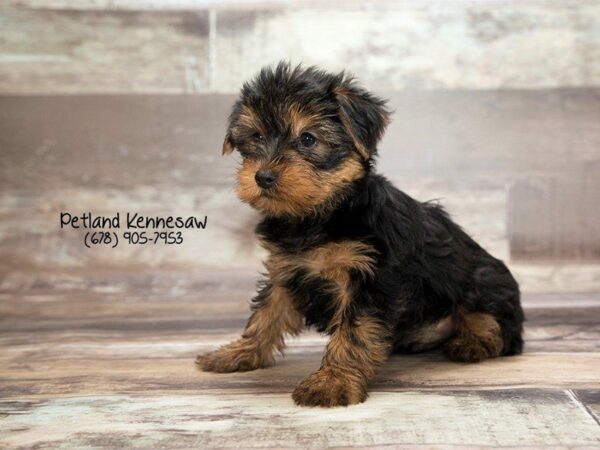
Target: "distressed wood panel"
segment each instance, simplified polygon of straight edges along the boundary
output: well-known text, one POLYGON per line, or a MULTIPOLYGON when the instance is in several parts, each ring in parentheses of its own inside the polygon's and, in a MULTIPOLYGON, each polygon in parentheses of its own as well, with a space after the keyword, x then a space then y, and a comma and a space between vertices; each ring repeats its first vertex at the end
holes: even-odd
POLYGON ((600 239, 590 239, 590 236, 598 236, 600 227, 600 210, 591 206, 600 204, 600 163, 592 162, 581 170, 580 176, 567 179, 555 178, 516 182, 509 191, 509 208, 508 227, 511 257, 519 259, 551 258, 600 259, 600 239))
MULTIPOLYGON (((0 285, 0 359, 0 393, 4 398, 41 397, 103 393, 155 393, 209 391, 228 393, 263 391, 288 393, 305 376, 318 367, 327 338, 310 331, 290 340, 285 359, 280 357, 275 368, 248 373, 223 376, 198 372, 193 365, 194 355, 214 348, 238 337, 248 316, 248 303, 256 276, 251 272, 212 271, 195 274, 170 272, 124 273, 97 272, 93 274, 51 273, 32 275, 20 273, 4 276, 0 285)), ((593 388, 600 378, 600 357, 598 344, 600 340, 600 300, 597 294, 525 296, 526 322, 526 354, 520 357, 505 358, 474 365, 457 364, 445 360, 439 352, 416 355, 397 355, 386 365, 373 386, 379 390, 433 389, 451 387, 461 389, 524 386, 566 388, 593 388)))
POLYGON ((595 389, 591 390, 575 391, 574 394, 575 398, 581 402, 588 411, 595 419, 600 427, 600 389, 595 389))
MULTIPOLYGON (((286 0, 231 0, 5 0, 6 4, 14 6, 25 6, 29 8, 54 9, 88 9, 92 10, 101 9, 123 9, 128 10, 133 9, 138 10, 143 8, 165 10, 186 8, 195 9, 203 9, 210 7, 228 9, 252 9, 263 8, 267 6, 280 8, 299 7, 332 4, 341 6, 348 5, 355 7, 362 5, 394 6, 404 8, 409 8, 413 7, 411 0, 297 0, 290 1, 286 0)), ((524 3, 524 0, 453 0, 453 4, 457 7, 462 7, 478 3, 502 3, 512 6, 516 3, 524 3)), ((581 4, 590 3, 590 0, 539 0, 535 3, 551 6, 564 6, 575 7, 581 4)), ((435 4, 433 0, 420 0, 422 4, 435 4)))
POLYGON ((0 93, 182 92, 236 92, 243 81, 264 65, 281 59, 320 65, 335 70, 347 69, 359 75, 367 84, 385 89, 425 88, 476 89, 507 88, 538 88, 599 85, 600 45, 597 39, 594 19, 600 12, 597 2, 581 1, 544 1, 496 2, 456 1, 446 4, 431 0, 416 2, 337 2, 313 1, 288 3, 272 1, 250 3, 182 0, 173 2, 131 1, 64 1, 10 0, 2 18, 5 38, 0 46, 0 93), (215 17, 210 34, 206 17, 210 8, 215 17), (212 35, 210 47, 205 42, 208 34, 212 35))
MULTIPOLYGON (((125 320, 119 317, 107 317, 94 321, 90 318, 63 320, 22 321, 9 327, 8 322, 1 323, 6 332, 0 334, 0 345, 7 347, 15 347, 7 357, 7 362, 24 363, 33 353, 37 359, 52 361, 62 358, 83 359, 91 352, 100 358, 137 358, 141 352, 148 357, 175 358, 194 358, 197 353, 232 341, 239 337, 250 314, 247 308, 242 312, 223 317, 224 313, 218 307, 210 307, 196 318, 186 320, 179 315, 158 320, 156 316, 125 320)), ((526 345, 525 353, 592 353, 599 350, 598 310, 575 311, 574 316, 587 315, 586 319, 561 320, 560 316, 552 322, 531 323, 532 310, 526 310, 529 322, 525 330, 526 345)), ((290 344, 285 355, 323 351, 327 337, 307 331, 299 338, 289 339, 290 344)))
POLYGON ((80 397, 39 401, 17 401, 0 403, 5 416, 0 425, 3 444, 15 447, 33 447, 54 446, 65 441, 75 447, 197 447, 285 447, 314 448, 403 444, 407 445, 514 446, 596 446, 600 438, 598 425, 564 393, 541 390, 514 390, 508 391, 427 393, 417 392, 392 393, 374 392, 367 403, 349 408, 330 410, 300 408, 293 405, 290 397, 278 394, 242 395, 134 396, 123 395, 80 397), (456 419, 460 418, 461 426, 457 426, 456 419))
MULTIPOLYGON (((183 270, 175 271, 153 270, 137 271, 106 270, 84 271, 42 271, 34 273, 17 271, 0 274, 0 316, 5 319, 6 327, 15 319, 37 323, 45 320, 68 319, 74 321, 90 316, 95 320, 109 319, 117 316, 125 320, 146 319, 159 313, 161 318, 191 320, 190 314, 218 314, 223 318, 239 317, 247 313, 250 299, 255 293, 255 285, 261 274, 255 269, 234 270, 216 269, 205 269, 197 271, 183 270)), ((521 296, 523 304, 537 323, 552 324, 553 320, 564 325, 584 323, 595 318, 594 314, 587 316, 588 312, 600 307, 599 293, 572 293, 526 293, 521 296), (567 317, 563 317, 562 309, 572 310, 567 317)))
POLYGON ((596 262, 592 261, 587 263, 581 262, 549 262, 545 259, 541 262, 534 262, 530 263, 513 261, 509 265, 520 285, 522 292, 559 292, 563 293, 574 292, 595 292, 600 290, 600 265, 596 262))
MULTIPOLYGON (((0 97, 0 186, 3 190, 14 189, 23 195, 18 202, 25 204, 34 200, 26 194, 55 188, 74 187, 93 190, 106 189, 121 195, 121 190, 129 190, 137 186, 146 188, 137 193, 138 197, 158 195, 148 187, 180 187, 201 189, 221 184, 231 187, 235 165, 232 158, 220 158, 227 116, 234 100, 232 96, 129 95, 99 96, 8 96, 0 97)), ((128 201, 127 197, 116 201, 128 201)))
MULTIPOLYGON (((236 158, 219 158, 226 117, 234 97, 204 95, 200 96, 144 96, 0 97, 0 215, 0 244, 4 257, 0 265, 39 267, 49 264, 59 267, 105 267, 120 264, 142 267, 260 267, 260 251, 251 232, 258 216, 239 202, 233 192, 236 158), (141 248, 126 246, 89 252, 81 245, 82 236, 75 232, 60 233, 56 224, 61 210, 110 214, 129 210, 157 214, 205 214, 209 216, 207 230, 187 234, 186 243, 178 248, 161 246, 141 248)), ((592 181, 600 164, 599 95, 596 89, 533 92, 408 92, 389 95, 396 116, 381 146, 380 171, 408 193, 421 200, 439 198, 453 216, 486 248, 501 259, 509 259, 509 242, 507 238, 507 186, 516 180, 561 176, 582 189, 584 167, 592 181)), ((595 290, 599 285, 598 266, 577 267, 576 274, 557 265, 538 267, 531 265, 514 267, 525 290, 546 291, 595 290)), ((583 221, 594 224, 596 196, 579 202, 583 221)), ((578 248, 597 246, 598 233, 582 233, 578 248)), ((528 220, 527 236, 538 233, 539 221, 528 220)))
MULTIPOLYGON (((252 272, 210 270, 202 273, 179 272, 164 276, 155 272, 140 273, 131 283, 120 274, 114 274, 115 283, 106 282, 111 274, 107 273, 95 280, 87 281, 85 274, 61 275, 57 274, 32 277, 26 281, 22 274, 6 275, 0 278, 0 312, 2 319, 32 321, 67 319, 74 321, 90 317, 100 320, 117 316, 127 320, 143 319, 161 313, 160 318, 191 318, 187 315, 194 312, 218 312, 224 317, 238 316, 248 311, 250 297, 255 294, 256 273, 252 272), (29 292, 12 291, 10 287, 22 283, 35 285, 29 292), (149 287, 140 287, 135 284, 145 280, 149 287), (219 283, 224 283, 223 287, 215 287, 219 283)), ((596 318, 587 314, 600 306, 600 296, 596 293, 582 294, 524 294, 522 301, 524 306, 539 323, 550 323, 561 320, 564 325, 583 323, 596 318), (562 317, 562 309, 572 309, 567 319, 562 317)))
MULTIPOLYGON (((18 361, 6 361, 15 352, 5 350, 6 356, 2 357, 4 365, 1 381, 0 394, 3 398, 22 398, 123 393, 150 394, 209 392, 220 393, 255 393, 274 392, 291 394, 295 386, 307 376, 319 368, 322 356, 322 347, 318 350, 292 351, 273 367, 245 373, 225 374, 208 374, 198 371, 194 365, 194 353, 184 358, 169 357, 169 346, 165 345, 163 356, 142 357, 147 346, 139 345, 139 357, 128 358, 109 355, 76 358, 34 359, 40 352, 30 351, 31 358, 22 358, 18 361)), ((479 364, 459 364, 448 361, 441 354, 397 355, 388 361, 372 384, 373 390, 398 391, 417 389, 482 389, 528 387, 591 389, 597 388, 600 377, 600 355, 596 353, 532 353, 521 356, 487 361, 479 364)), ((208 351, 216 346, 198 340, 195 351, 208 351)), ((193 346, 186 344, 190 351, 193 346)))
POLYGON ((210 350, 238 336, 248 315, 247 299, 253 290, 254 271, 211 271, 193 274, 178 272, 50 272, 38 273, 14 272, 0 277, 0 444, 10 448, 55 447, 61 442, 74 446, 141 448, 156 447, 245 447, 400 446, 454 447, 513 446, 538 448, 551 446, 590 447, 600 443, 600 427, 597 422, 597 392, 600 375, 599 333, 600 305, 598 294, 526 295, 526 353, 517 357, 497 359, 478 364, 460 364, 447 361, 439 352, 393 356, 372 384, 370 400, 361 406, 331 410, 298 408, 291 403, 292 388, 319 366, 326 339, 311 331, 291 340, 285 357, 278 357, 274 368, 229 375, 200 373, 193 364, 195 353, 210 350))
MULTIPOLYGON (((240 0, 5 0, 6 4, 14 6, 25 6, 30 8, 55 9, 123 9, 127 10, 132 9, 138 10, 144 8, 166 10, 186 8, 193 9, 204 9, 211 6, 217 9, 254 9, 268 7, 282 8, 311 6, 329 4, 342 5, 350 5, 354 7, 362 5, 392 6, 406 8, 411 8, 413 2, 409 0, 297 0, 286 0, 240 0)), ((511 6, 515 3, 523 3, 523 0, 453 0, 453 4, 457 7, 462 7, 478 3, 504 3, 511 6)), ((567 5, 572 7, 591 2, 588 0, 539 0, 535 3, 551 6, 567 5)), ((435 4, 433 0, 420 0, 424 4, 430 2, 435 4)))
MULTIPOLYGON (((0 97, 0 144, 3 165, 0 179, 3 187, 32 188, 38 186, 28 171, 35 168, 43 180, 52 181, 54 186, 85 185, 119 188, 128 188, 141 182, 193 186, 206 182, 230 183, 233 164, 230 158, 218 159, 228 113, 233 101, 233 96, 104 96, 0 97), (143 167, 145 174, 130 170, 143 167)), ((457 185, 483 180, 482 187, 503 184, 519 176, 531 177, 557 174, 579 176, 581 167, 598 163, 600 142, 600 91, 596 89, 543 91, 453 92, 409 92, 381 94, 390 99, 390 107, 395 111, 392 122, 381 144, 379 167, 383 173, 404 179, 452 180, 457 185)))
POLYGON ((375 7, 352 4, 342 8, 322 3, 309 8, 247 10, 217 12, 215 78, 214 89, 223 92, 235 91, 242 80, 251 76, 266 63, 274 63, 281 59, 318 65, 333 70, 348 70, 356 74, 368 85, 386 89, 457 88, 480 89, 576 86, 595 86, 599 84, 600 47, 593 18, 600 14, 598 2, 582 2, 572 5, 556 2, 448 2, 423 1, 394 3, 375 7))
MULTIPOLYGON (((113 354, 109 347, 119 349, 128 342, 135 342, 152 352, 160 353, 163 345, 172 345, 170 356, 193 356, 197 345, 207 339, 207 345, 219 345, 238 336, 250 313, 248 302, 255 291, 249 286, 246 291, 214 292, 195 283, 194 292, 185 292, 179 283, 174 282, 176 295, 168 291, 159 291, 148 294, 132 294, 105 286, 100 288, 110 293, 99 293, 97 287, 91 287, 92 293, 72 292, 53 293, 43 289, 27 295, 17 294, 0 294, 1 329, 0 342, 7 346, 27 343, 27 336, 32 333, 40 344, 38 358, 53 358, 62 355, 64 342, 69 352, 64 353, 78 358, 85 355, 86 349, 93 347, 96 352, 113 354), (77 346, 78 335, 85 344, 80 353, 77 346), (185 338, 185 345, 177 345, 177 338, 185 338)), ((579 297, 567 296, 561 305, 545 306, 545 296, 525 296, 524 304, 528 320, 526 327, 527 352, 592 352, 598 349, 600 309, 599 297, 579 297)), ((309 333, 294 344, 299 348, 290 351, 320 350, 325 338, 309 333)), ((135 357, 137 353, 135 345, 127 348, 132 353, 119 353, 126 357, 135 357)), ((23 351, 30 352, 26 345, 23 351)))
POLYGON ((208 13, 204 11, 187 12, 173 11, 105 11, 33 9, 2 6, 0 10, 0 25, 3 29, 0 44, 0 92, 14 94, 93 93, 110 92, 115 93, 158 92, 172 93, 195 92, 207 89, 206 59, 208 30, 208 13))
MULTIPOLYGON (((8 346, 20 342, 26 343, 27 333, 35 333, 36 339, 45 343, 40 357, 61 356, 61 342, 69 342, 68 347, 77 358, 83 356, 77 352, 76 341, 80 333, 87 347, 91 345, 98 351, 104 353, 102 346, 110 344, 117 347, 125 340, 139 342, 142 346, 147 341, 149 352, 156 341, 171 342, 176 336, 185 337, 186 342, 202 341, 204 337, 217 341, 213 345, 223 343, 240 333, 250 313, 247 296, 234 296, 229 302, 226 295, 212 295, 210 304, 187 294, 183 299, 127 297, 116 296, 112 299, 103 299, 97 296, 86 296, 73 294, 73 302, 58 302, 49 295, 37 295, 26 298, 17 296, 14 302, 8 302, 1 298, 3 315, 1 341, 8 346), (15 303, 30 303, 26 307, 16 308, 15 303), (35 307, 43 302, 44 308, 35 307), (103 336, 107 332, 112 332, 111 336, 103 336)), ((597 325, 600 314, 600 304, 596 303, 596 307, 548 309, 529 308, 525 305, 528 320, 526 334, 528 344, 526 351, 562 352, 567 351, 588 352, 597 350, 600 331, 597 325)), ((320 348, 326 340, 312 333, 296 342, 300 350, 308 348, 320 348)), ((178 349, 176 355, 193 355, 194 349, 186 344, 178 349)), ((124 355, 131 357, 136 355, 134 346, 133 353, 124 355)))

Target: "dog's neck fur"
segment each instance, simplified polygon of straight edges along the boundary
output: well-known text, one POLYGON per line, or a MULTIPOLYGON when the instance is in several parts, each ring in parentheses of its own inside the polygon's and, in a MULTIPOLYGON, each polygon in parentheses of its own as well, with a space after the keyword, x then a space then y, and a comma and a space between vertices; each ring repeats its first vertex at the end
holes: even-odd
POLYGON ((353 228, 360 228, 364 230, 364 209, 369 208, 369 187, 379 176, 368 171, 362 178, 356 180, 345 190, 331 200, 331 204, 324 208, 318 214, 312 214, 301 217, 287 216, 278 217, 264 216, 255 229, 260 238, 291 252, 297 252, 305 250, 329 240, 339 240, 354 235, 353 228))

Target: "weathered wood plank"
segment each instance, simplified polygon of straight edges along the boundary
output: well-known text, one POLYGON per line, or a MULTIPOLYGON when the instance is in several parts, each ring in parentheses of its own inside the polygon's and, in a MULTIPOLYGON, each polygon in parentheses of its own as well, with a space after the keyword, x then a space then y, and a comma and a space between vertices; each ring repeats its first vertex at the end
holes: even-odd
POLYGON ((249 3, 181 0, 170 2, 129 1, 68 1, 10 0, 10 8, 3 13, 3 40, 0 46, 0 62, 3 66, 0 89, 3 93, 179 92, 199 91, 235 92, 244 81, 266 63, 272 63, 281 59, 320 65, 336 70, 345 69, 356 72, 367 84, 387 89, 426 88, 538 88, 599 85, 596 58, 598 51, 593 18, 598 14, 598 4, 586 1, 511 2, 509 6, 498 2, 454 1, 448 5, 431 0, 416 2, 378 2, 365 6, 364 2, 340 2, 312 1, 301 4, 268 0, 249 3), (209 26, 206 17, 210 7, 213 15, 210 46, 206 44, 209 26))
MULTIPOLYGON (((7 345, 26 341, 29 333, 46 343, 60 346, 63 342, 75 343, 78 335, 86 345, 116 343, 130 341, 151 343, 158 339, 169 340, 180 338, 190 340, 207 338, 206 344, 235 336, 242 328, 249 313, 249 301, 254 294, 258 270, 205 270, 192 273, 186 271, 74 272, 41 272, 34 274, 12 272, 0 277, 0 341, 7 345)), ((600 321, 600 297, 595 294, 526 294, 523 299, 528 319, 526 325, 527 351, 545 351, 555 352, 596 350, 600 331, 596 324, 600 321)))
MULTIPOLYGON (((81 343, 83 349, 105 352, 110 352, 111 345, 117 348, 124 344, 131 343, 131 351, 135 353, 136 345, 146 347, 146 352, 159 351, 162 346, 174 345, 180 351, 194 352, 193 347, 180 346, 180 342, 194 343, 202 341, 206 345, 222 344, 240 334, 250 313, 245 301, 229 302, 229 296, 214 297, 222 302, 205 308, 191 300, 184 305, 180 302, 151 302, 147 305, 122 309, 106 307, 109 312, 96 307, 91 309, 84 315, 77 315, 80 308, 74 308, 74 315, 69 318, 46 318, 33 314, 28 319, 11 313, 0 322, 0 346, 28 345, 29 340, 45 343, 38 348, 39 356, 62 355, 62 346, 66 343, 77 356, 77 343, 81 343)), ((600 349, 600 308, 575 308, 555 310, 525 309, 528 320, 525 327, 526 353, 537 352, 592 352, 600 349), (534 313, 543 313, 546 317, 536 317, 534 313)), ((309 345, 321 345, 327 338, 310 331, 303 333, 297 344, 303 348, 309 345)), ((97 306, 98 300, 92 297, 84 298, 80 297, 81 303, 93 304, 97 306)), ((70 304, 56 309, 69 308, 70 304)))
MULTIPOLYGON (((118 315, 121 319, 153 317, 160 313, 157 319, 180 318, 192 319, 188 314, 194 314, 199 319, 215 316, 247 314, 249 301, 256 292, 256 282, 261 276, 258 269, 225 270, 221 269, 206 269, 195 271, 183 270, 173 271, 151 270, 129 271, 103 270, 93 271, 65 271, 28 273, 19 270, 0 274, 0 314, 9 319, 66 319, 70 320, 88 317, 96 319, 118 315)), ((522 302, 526 309, 557 311, 563 308, 573 309, 572 315, 560 319, 565 324, 587 319, 578 311, 587 308, 592 309, 600 307, 600 294, 592 292, 586 293, 526 293, 522 294, 522 302)), ((544 312, 532 311, 535 317, 545 317, 544 312)), ((556 311, 555 316, 560 317, 561 313, 556 311)))
MULTIPOLYGON (((235 163, 231 158, 219 158, 228 112, 234 100, 232 96, 211 95, 193 96, 169 95, 82 95, 78 96, 0 96, 0 143, 2 163, 0 170, 0 187, 27 192, 41 192, 39 181, 45 179, 46 189, 76 186, 82 189, 108 189, 107 195, 140 186, 200 188, 221 184, 232 186, 235 163), (27 166, 38 171, 38 182, 28 173, 27 166)), ((21 201, 30 202, 35 200, 26 196, 21 201)), ((114 200, 128 200, 118 197, 114 200)))
POLYGON ((570 9, 562 3, 521 1, 506 5, 501 2, 449 2, 422 1, 418 2, 391 2, 371 8, 350 3, 341 8, 322 3, 310 8, 292 8, 279 10, 229 11, 217 12, 216 61, 214 89, 229 92, 254 73, 266 62, 290 59, 338 70, 345 69, 355 73, 367 84, 385 89, 477 88, 542 87, 598 85, 600 81, 594 67, 598 47, 592 17, 599 13, 598 4, 583 2, 570 9), (559 62, 554 56, 558 50, 565 59, 559 62))
POLYGON ((575 400, 581 402, 587 410, 594 418, 600 427, 600 389, 594 389, 592 390, 578 390, 573 393, 575 400))
POLYGON ((509 390, 474 392, 374 392, 366 403, 354 407, 329 410, 294 407, 289 396, 279 394, 241 395, 134 396, 124 395, 77 397, 59 399, 0 402, 5 417, 0 422, 2 444, 14 447, 48 447, 67 441, 70 446, 83 447, 202 447, 308 447, 394 445, 525 446, 595 446, 599 444, 600 429, 593 419, 583 411, 564 392, 543 390, 509 390))
MULTIPOLYGON (((258 218, 247 206, 240 204, 233 191, 236 158, 219 158, 226 116, 233 99, 229 96, 79 96, 75 97, 0 97, 0 215, 0 246, 5 256, 0 265, 30 267, 106 267, 115 265, 149 267, 260 267, 260 251, 251 231, 258 218), (59 214, 64 211, 112 215, 129 211, 144 213, 208 216, 208 227, 200 232, 186 233, 184 245, 143 247, 128 245, 89 251, 82 245, 82 234, 73 230, 61 232, 57 226, 59 214)), ((391 106, 397 112, 381 147, 380 170, 401 188, 422 201, 438 197, 460 224, 493 254, 505 260, 510 257, 507 236, 507 186, 517 178, 561 175, 579 184, 582 167, 598 167, 600 142, 598 89, 538 92, 411 92, 391 94, 391 106)), ((558 265, 515 267, 525 290, 548 291, 592 291, 600 289, 599 265, 564 270, 558 265)), ((598 234, 589 232, 578 245, 594 247, 598 234)), ((582 205, 586 217, 594 217, 595 203, 582 205)), ((536 226, 528 234, 536 234, 536 226)))
POLYGON ((206 62, 208 30, 208 13, 204 11, 187 12, 175 11, 104 11, 31 9, 5 6, 0 8, 0 22, 2 26, 2 40, 0 44, 0 92, 7 94, 104 93, 166 92, 171 93, 194 92, 207 89, 206 62))
POLYGON ((596 292, 600 291, 600 265, 597 261, 583 262, 568 262, 562 261, 552 262, 545 259, 541 261, 529 262, 521 261, 510 261, 509 266, 519 283, 522 292, 541 293, 557 293, 564 294, 575 293, 596 292))
MULTIPOLYGON (((92 271, 88 269, 60 270, 46 270, 34 272, 13 269, 0 272, 0 295, 4 302, 15 304, 14 313, 19 312, 19 306, 26 307, 27 303, 43 309, 45 303, 37 300, 45 298, 59 305, 63 302, 77 302, 74 296, 91 295, 110 301, 128 295, 133 299, 143 296, 151 300, 167 299, 172 300, 185 299, 188 295, 200 303, 218 302, 211 296, 229 295, 240 300, 243 296, 247 301, 255 292, 256 281, 261 278, 260 267, 253 267, 224 269, 216 268, 204 268, 200 270, 192 270, 183 267, 178 270, 156 269, 131 269, 98 268, 92 271)), ((587 291, 577 291, 582 279, 580 273, 588 270, 593 274, 594 265, 573 264, 569 265, 536 265, 541 269, 537 274, 536 283, 551 285, 551 277, 543 274, 552 270, 561 273, 560 280, 565 283, 558 292, 523 290, 522 301, 528 308, 546 308, 551 309, 597 307, 600 303, 599 293, 591 289, 587 291), (569 278, 574 284, 566 284, 569 278), (566 290, 570 286, 572 290, 566 290)), ((515 265, 520 271, 523 266, 519 263, 515 265)), ((526 266, 532 268, 537 266, 526 266)))
POLYGON ((293 406, 290 393, 298 383, 319 366, 326 338, 312 332, 290 340, 286 357, 278 357, 276 367, 252 372, 222 375, 199 372, 193 364, 195 353, 207 351, 238 336, 247 316, 247 298, 253 290, 254 271, 209 271, 192 274, 180 272, 147 272, 9 273, 0 281, 0 444, 11 448, 52 447, 63 441, 78 447, 241 447, 404 446, 449 446, 589 447, 600 444, 600 426, 596 423, 598 407, 595 394, 600 379, 599 324, 600 307, 597 294, 526 295, 526 353, 518 357, 497 359, 479 364, 458 364, 447 361, 438 353, 392 356, 371 386, 372 397, 362 406, 331 411, 304 409, 293 406))
MULTIPOLYGON (((322 347, 314 350, 290 351, 284 359, 280 357, 274 367, 245 373, 225 374, 202 373, 195 368, 193 354, 186 357, 172 357, 173 345, 163 346, 163 356, 155 355, 152 350, 146 357, 146 347, 138 345, 128 349, 123 345, 116 349, 117 357, 106 352, 95 355, 93 345, 87 357, 38 358, 34 348, 27 357, 12 358, 15 352, 7 349, 1 359, 0 395, 5 398, 49 397, 71 395, 93 395, 97 393, 191 393, 195 392, 244 393, 277 392, 290 394, 299 382, 319 367, 322 355, 322 347), (125 357, 117 355, 123 351, 138 350, 138 357, 125 357)), ((490 389, 519 386, 530 387, 588 389, 597 388, 600 377, 600 353, 533 353, 517 357, 503 358, 478 364, 461 364, 450 362, 437 352, 418 355, 398 355, 391 358, 382 369, 373 385, 374 390, 401 391, 409 389, 490 389)), ((204 351, 214 347, 200 342, 195 346, 187 341, 180 344, 188 351, 204 351)))
MULTIPOLYGON (((2 149, 1 186, 16 189, 31 189, 37 186, 28 171, 34 166, 40 178, 53 182, 52 188, 83 184, 95 188, 130 189, 141 183, 190 187, 219 183, 231 186, 235 164, 231 158, 219 158, 226 119, 234 98, 230 95, 174 96, 169 95, 121 96, 0 96, 0 145, 2 149), (145 169, 133 171, 132 166, 145 169)), ((380 147, 379 169, 385 174, 411 184, 414 189, 450 181, 454 187, 478 186, 483 192, 520 176, 531 177, 537 174, 565 174, 599 160, 600 133, 597 124, 600 119, 600 88, 533 91, 520 90, 498 91, 435 91, 379 92, 390 100, 390 108, 396 112, 380 147)))
MULTIPOLYGON (((354 0, 296 0, 292 3, 287 0, 247 0, 243 2, 236 0, 5 0, 6 5, 43 9, 70 9, 109 10, 114 9, 135 10, 146 9, 157 10, 204 9, 211 7, 218 9, 263 9, 267 7, 276 9, 283 8, 323 5, 355 6, 364 5, 390 6, 392 4, 397 7, 408 8, 414 7, 410 1, 354 0)), ((579 4, 590 3, 586 0, 542 0, 542 4, 552 6, 567 5, 574 8, 579 4)), ((482 1, 478 0, 453 0, 453 6, 458 7, 465 7, 482 1)), ((423 0, 421 4, 426 4, 428 0, 423 0)), ((491 3, 496 0, 486 0, 491 3)))
POLYGON ((578 178, 551 177, 534 181, 518 181, 509 189, 508 228, 511 256, 516 259, 600 259, 600 241, 589 240, 588 237, 600 223, 600 210, 589 205, 600 204, 600 164, 591 163, 582 169, 578 178))

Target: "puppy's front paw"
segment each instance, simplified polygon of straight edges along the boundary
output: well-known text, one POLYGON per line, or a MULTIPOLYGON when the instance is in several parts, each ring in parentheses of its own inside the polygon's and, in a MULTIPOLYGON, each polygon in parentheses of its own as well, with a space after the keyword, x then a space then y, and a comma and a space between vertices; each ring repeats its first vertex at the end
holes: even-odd
POLYGON ((366 400, 367 395, 365 382, 357 381, 356 377, 351 376, 342 372, 335 372, 331 369, 325 368, 314 373, 301 382, 291 395, 296 404, 303 406, 316 406, 325 407, 346 406, 361 403, 366 400))
POLYGON ((272 363, 271 358, 266 358, 260 354, 256 347, 247 342, 243 339, 231 343, 216 350, 197 357, 195 363, 202 370, 206 372, 228 373, 250 371, 260 368, 266 367, 272 363))

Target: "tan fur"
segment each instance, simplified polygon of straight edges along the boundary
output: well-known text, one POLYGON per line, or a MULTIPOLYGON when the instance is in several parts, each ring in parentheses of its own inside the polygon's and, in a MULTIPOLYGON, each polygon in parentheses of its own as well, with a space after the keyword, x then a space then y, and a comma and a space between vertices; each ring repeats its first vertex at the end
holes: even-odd
POLYGON ((405 338, 401 344, 404 347, 410 348, 411 351, 422 351, 432 349, 437 347, 443 343, 454 334, 455 328, 453 316, 448 316, 435 323, 427 325, 415 331, 405 338))
POLYGON ((481 313, 467 313, 462 311, 458 314, 457 321, 456 335, 447 342, 445 346, 445 353, 450 359, 463 362, 477 362, 482 360, 499 356, 503 347, 503 343, 500 326, 492 315, 481 313))
POLYGON ((228 133, 227 133, 224 139, 222 147, 222 155, 226 155, 232 153, 235 149, 232 143, 230 134, 228 133))
POLYGON ((252 315, 241 338, 217 350, 198 357, 196 362, 204 371, 223 372, 247 371, 272 365, 274 361, 273 354, 276 351, 282 352, 284 348, 284 334, 297 335, 303 328, 303 316, 295 310, 288 291, 284 287, 274 286, 271 290, 270 294, 264 305, 252 315))
POLYGON ((386 328, 373 319, 366 317, 360 317, 353 323, 345 323, 340 325, 332 335, 320 369, 304 380, 294 391, 293 398, 297 404, 304 405, 329 407, 336 406, 344 406, 363 402, 367 397, 367 387, 369 382, 375 376, 377 369, 388 357, 390 350, 390 342, 386 328))
POLYGON ((318 123, 322 121, 322 117, 317 114, 307 114, 303 111, 301 106, 297 104, 291 106, 288 110, 288 118, 287 123, 291 124, 292 132, 295 137, 297 137, 304 131, 318 123))
POLYGON ((346 241, 337 243, 329 243, 315 249, 296 255, 285 254, 275 247, 268 244, 264 245, 270 253, 265 264, 271 279, 275 282, 283 285, 294 276, 297 271, 306 271, 310 277, 321 278, 333 282, 334 291, 335 311, 329 327, 330 329, 340 323, 351 301, 352 295, 350 284, 350 271, 352 270, 365 277, 374 277, 374 270, 376 250, 370 245, 357 241, 346 241))
POLYGON ((374 266, 375 262, 374 255, 376 251, 372 246, 359 241, 345 241, 341 242, 332 242, 310 251, 306 256, 307 267, 311 273, 317 274, 324 278, 335 280, 344 274, 353 269, 359 272, 370 276, 374 276, 374 266))
POLYGON ((283 284, 294 276, 295 272, 299 270, 307 270, 311 276, 334 280, 351 270, 355 270, 360 273, 367 276, 374 276, 374 267, 376 250, 370 245, 357 241, 331 242, 306 252, 292 255, 283 252, 277 247, 263 240, 262 245, 270 253, 265 264, 271 279, 279 284, 283 284))
POLYGON ((335 297, 336 302, 334 315, 330 324, 330 328, 340 323, 345 312, 352 299, 352 293, 350 285, 350 271, 353 270, 363 275, 373 277, 374 273, 375 260, 373 256, 376 252, 372 246, 356 241, 347 241, 339 243, 329 243, 310 252, 305 259, 305 266, 311 275, 323 278, 333 282, 336 288, 335 297))
POLYGON ((248 203, 253 206, 258 202, 261 196, 261 189, 256 183, 255 176, 257 171, 263 169, 263 165, 260 161, 244 159, 237 172, 238 183, 236 188, 238 196, 243 202, 248 203))
POLYGON ((256 114, 253 109, 245 105, 242 105, 238 122, 238 126, 243 126, 243 127, 256 130, 259 133, 264 134, 264 129, 260 120, 256 114))
POLYGON ((252 160, 244 160, 238 171, 238 181, 237 192, 240 199, 265 213, 275 216, 289 215, 294 216, 303 216, 320 211, 334 195, 338 193, 353 181, 364 175, 364 167, 357 159, 351 158, 346 161, 336 170, 329 172, 323 172, 315 171, 310 164, 301 158, 290 155, 284 165, 276 162, 264 163, 252 160), (256 172, 263 169, 271 169, 277 172, 279 177, 276 187, 267 197, 256 184, 255 177, 256 172))

